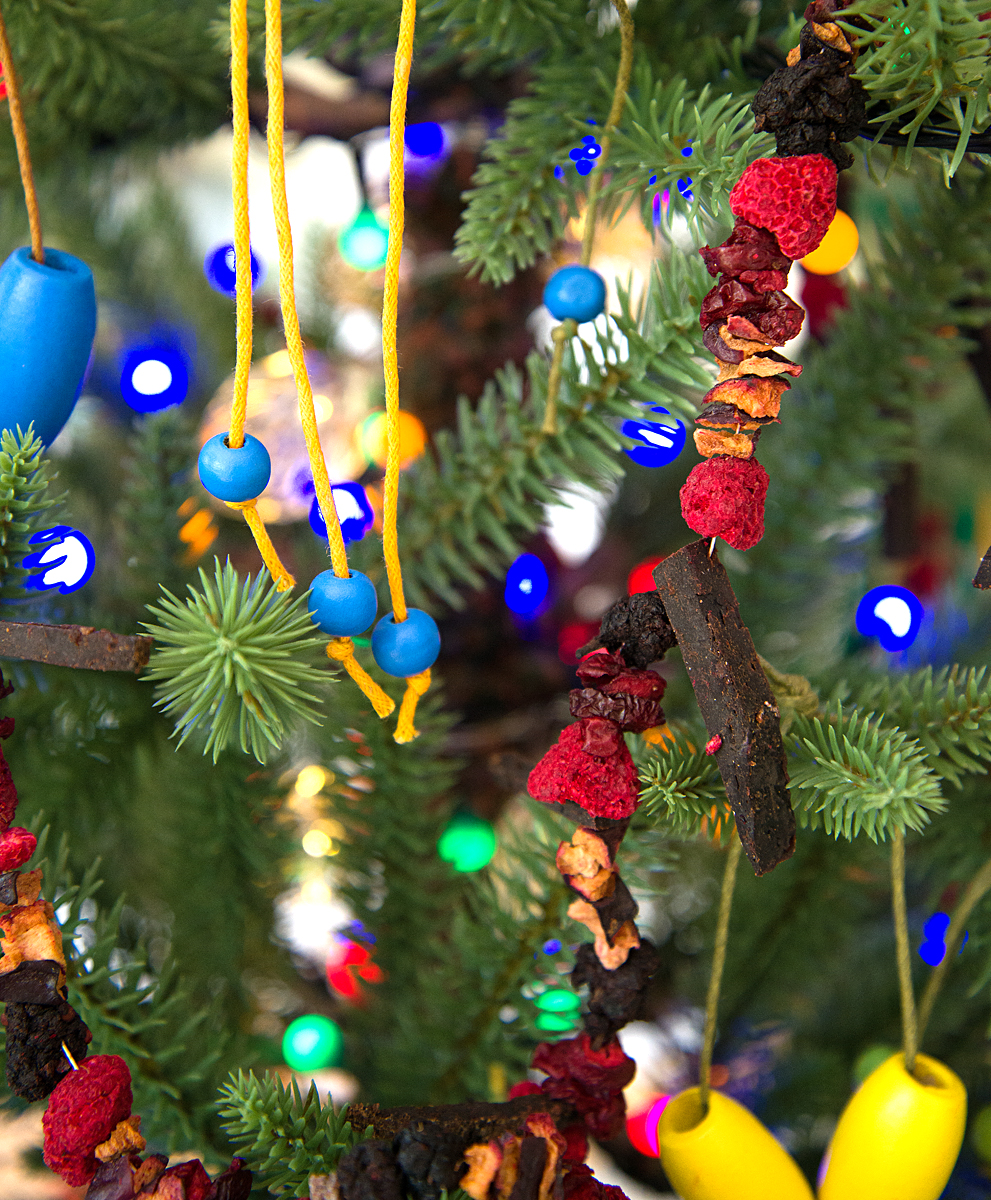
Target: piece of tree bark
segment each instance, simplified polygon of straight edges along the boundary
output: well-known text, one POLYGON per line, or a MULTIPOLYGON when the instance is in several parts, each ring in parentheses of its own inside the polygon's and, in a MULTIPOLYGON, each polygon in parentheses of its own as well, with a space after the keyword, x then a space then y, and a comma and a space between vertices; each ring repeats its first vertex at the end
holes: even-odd
POLYGON ((740 839, 757 875, 764 874, 793 853, 795 846, 795 818, 788 791, 788 779, 780 727, 780 715, 724 568, 710 552, 708 538, 688 545, 660 562, 653 576, 675 634, 709 735, 722 741, 714 755, 734 814, 740 839))
POLYGON ((973 580, 973 586, 978 589, 985 590, 991 589, 991 549, 990 547, 983 557, 973 580))
POLYGON ((463 1140, 465 1146, 487 1141, 504 1133, 515 1132, 523 1119, 531 1113, 549 1113, 560 1128, 578 1119, 574 1109, 565 1101, 538 1094, 518 1098, 502 1103, 470 1102, 455 1104, 382 1109, 376 1104, 352 1103, 347 1110, 353 1130, 361 1132, 371 1124, 377 1137, 384 1138, 394 1137, 403 1129, 418 1122, 430 1122, 443 1128, 446 1132, 463 1140))
POLYGON ((106 671, 125 671, 137 674, 148 663, 153 643, 151 636, 115 634, 111 631, 76 625, 50 625, 24 622, 16 623, 0 623, 0 657, 40 662, 50 665, 106 671))

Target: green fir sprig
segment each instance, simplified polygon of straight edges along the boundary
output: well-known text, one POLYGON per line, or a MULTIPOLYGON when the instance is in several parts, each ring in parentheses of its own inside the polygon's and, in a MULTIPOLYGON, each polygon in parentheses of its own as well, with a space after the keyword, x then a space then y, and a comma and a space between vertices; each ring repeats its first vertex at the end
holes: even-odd
POLYGON ((216 559, 213 581, 200 569, 200 589, 189 586, 190 597, 184 603, 165 589, 160 606, 148 606, 160 623, 145 624, 161 647, 154 654, 146 676, 160 682, 157 703, 175 722, 180 745, 196 731, 206 734, 204 753, 212 751, 214 762, 236 735, 240 747, 263 763, 277 750, 295 721, 320 723, 315 687, 326 685, 330 671, 311 665, 322 644, 305 608, 305 598, 278 593, 270 576, 264 569, 253 582, 249 575, 243 582, 229 562, 223 568, 216 559))
POLYGON ((26 432, 4 429, 0 435, 0 598, 6 599, 25 596, 21 582, 28 573, 20 564, 31 550, 30 537, 42 527, 41 515, 62 502, 62 497, 50 494, 50 486, 55 476, 49 462, 43 455, 44 446, 40 438, 35 437, 32 424, 26 432))
POLYGON ((824 719, 796 716, 787 745, 798 753, 798 765, 789 765, 792 802, 803 827, 823 827, 827 833, 851 839, 863 832, 873 841, 885 840, 894 829, 919 831, 927 825, 931 815, 945 810, 940 780, 927 761, 926 751, 919 741, 903 731, 887 728, 873 715, 847 710, 838 704, 824 719))
POLYGON ((733 819, 727 803, 726 793, 714 758, 697 747, 684 733, 672 731, 671 738, 641 755, 638 763, 642 803, 645 814, 660 823, 661 828, 678 840, 688 840, 698 836, 705 829, 711 833, 715 821, 720 821, 720 839, 733 831, 733 819))
POLYGON ((272 1195, 300 1196, 306 1193, 308 1176, 329 1174, 334 1171, 342 1153, 373 1134, 371 1129, 356 1131, 352 1129, 346 1104, 336 1110, 332 1101, 322 1105, 313 1081, 305 1098, 294 1079, 288 1088, 275 1078, 258 1078, 251 1072, 238 1071, 221 1089, 219 1107, 225 1130, 239 1152, 263 1181, 272 1195))

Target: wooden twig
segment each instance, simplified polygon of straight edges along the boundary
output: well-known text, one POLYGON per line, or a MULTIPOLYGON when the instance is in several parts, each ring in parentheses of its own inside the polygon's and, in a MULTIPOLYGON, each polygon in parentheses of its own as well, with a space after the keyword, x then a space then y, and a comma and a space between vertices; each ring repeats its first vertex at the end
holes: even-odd
POLYGON ((463 1141, 465 1146, 487 1141, 504 1133, 515 1131, 524 1117, 532 1113, 548 1113, 561 1128, 579 1119, 568 1101, 553 1099, 545 1095, 530 1095, 500 1103, 470 1102, 452 1104, 382 1109, 376 1104, 351 1103, 347 1114, 353 1129, 361 1132, 371 1124, 378 1138, 392 1138, 405 1128, 424 1123, 434 1124, 463 1141))
POLYGON ((0 658, 34 661, 50 665, 93 670, 139 673, 148 663, 153 643, 152 637, 141 635, 124 635, 80 625, 52 625, 21 622, 0 623, 0 658))

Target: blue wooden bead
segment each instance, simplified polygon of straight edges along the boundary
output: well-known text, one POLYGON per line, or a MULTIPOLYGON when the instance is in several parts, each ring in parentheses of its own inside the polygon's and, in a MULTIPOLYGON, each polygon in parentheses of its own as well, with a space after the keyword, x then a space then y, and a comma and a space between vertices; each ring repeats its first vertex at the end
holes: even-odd
POLYGON ((394 613, 389 613, 378 622, 372 634, 371 645, 373 656, 379 667, 388 674, 399 677, 407 677, 418 674, 431 666, 435 662, 440 650, 440 635, 435 620, 422 610, 408 608, 406 620, 400 623, 395 622, 394 613))
POLYGON ((199 478, 205 489, 218 500, 233 502, 244 502, 255 498, 263 492, 269 481, 271 473, 271 461, 267 450, 261 441, 246 433, 243 446, 232 449, 227 443, 228 433, 223 433, 210 438, 201 449, 198 461, 199 478))
POLYGON ((92 271, 83 261, 67 253, 45 248, 45 264, 34 261, 28 246, 15 250, 0 267, 0 428, 26 430, 33 421, 35 432, 48 446, 66 423, 80 393, 96 330, 96 298, 92 271))
POLYGON ((308 610, 313 621, 322 632, 335 637, 350 637, 361 633, 371 625, 377 613, 377 596, 374 586, 366 575, 352 570, 349 578, 338 577, 331 569, 318 574, 313 580, 308 601, 308 610))
POLYGON ((543 302, 557 320, 573 319, 580 323, 592 320, 604 310, 606 295, 606 286, 602 276, 592 269, 579 265, 569 265, 558 270, 550 278, 545 286, 543 302))

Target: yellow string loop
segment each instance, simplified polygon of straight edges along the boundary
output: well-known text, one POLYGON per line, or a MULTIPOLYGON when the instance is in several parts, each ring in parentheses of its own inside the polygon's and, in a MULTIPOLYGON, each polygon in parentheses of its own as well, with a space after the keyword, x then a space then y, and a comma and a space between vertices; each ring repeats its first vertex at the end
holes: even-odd
POLYGON ((413 723, 419 698, 427 692, 431 683, 431 673, 429 668, 418 674, 406 678, 407 687, 402 702, 393 739, 398 743, 406 743, 418 737, 419 733, 414 727, 413 723))
POLYGON ((282 58, 281 0, 265 0, 266 50, 265 63, 269 100, 267 134, 270 183, 280 257, 279 272, 280 297, 286 344, 295 379, 301 422, 317 499, 326 524, 329 550, 335 575, 341 578, 349 577, 346 551, 318 431, 311 386, 305 361, 294 292, 293 244, 286 193, 284 151, 284 92, 282 58))
POLYGON ((381 719, 388 716, 395 710, 395 703, 363 668, 356 658, 353 641, 349 638, 336 638, 329 642, 326 649, 327 656, 332 660, 340 663, 373 706, 375 712, 381 719))
POLYGON ((231 0, 230 11, 231 41, 231 87, 233 116, 232 191, 234 214, 234 242, 236 281, 236 363, 228 443, 231 448, 239 448, 243 445, 247 403, 248 379, 252 356, 252 323, 253 317, 250 254, 250 236, 248 194, 248 156, 249 144, 247 0, 231 0))
POLYGON ((399 271, 404 227, 404 173, 406 104, 413 49, 416 8, 416 0, 403 0, 390 106, 389 234, 385 274, 382 326, 388 447, 383 503, 383 548, 394 617, 397 624, 405 621, 407 614, 398 548, 397 512, 400 456, 399 419, 399 381, 397 335, 399 271))
POLYGON ((249 527, 264 563, 275 581, 277 591, 282 592, 289 590, 295 585, 295 580, 282 563, 257 510, 257 499, 252 499, 244 502, 225 502, 228 508, 240 511, 249 527))

